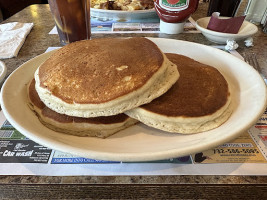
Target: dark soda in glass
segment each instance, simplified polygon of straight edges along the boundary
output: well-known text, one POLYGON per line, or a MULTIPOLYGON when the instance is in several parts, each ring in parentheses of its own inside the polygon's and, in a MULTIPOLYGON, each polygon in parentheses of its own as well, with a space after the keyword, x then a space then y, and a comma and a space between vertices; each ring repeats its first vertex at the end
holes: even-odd
POLYGON ((51 12, 55 21, 61 44, 65 45, 72 42, 86 39, 90 39, 91 30, 90 25, 90 0, 48 0, 51 12))

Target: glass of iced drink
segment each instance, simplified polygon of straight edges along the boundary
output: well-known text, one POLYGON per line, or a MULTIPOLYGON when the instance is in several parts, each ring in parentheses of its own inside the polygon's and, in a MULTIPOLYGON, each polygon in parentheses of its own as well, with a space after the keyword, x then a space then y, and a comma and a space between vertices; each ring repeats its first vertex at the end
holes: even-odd
POLYGON ((55 21, 61 44, 65 45, 72 42, 81 40, 90 39, 91 30, 90 23, 90 0, 48 0, 51 12, 55 21))

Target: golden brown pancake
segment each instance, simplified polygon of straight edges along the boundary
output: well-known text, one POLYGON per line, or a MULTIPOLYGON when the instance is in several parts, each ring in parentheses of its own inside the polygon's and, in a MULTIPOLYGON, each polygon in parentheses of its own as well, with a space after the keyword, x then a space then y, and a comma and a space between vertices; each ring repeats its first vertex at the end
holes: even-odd
POLYGON ((145 38, 106 38, 75 42, 65 46, 56 52, 40 66, 35 75, 36 85, 36 89, 42 101, 50 108, 58 113, 81 117, 90 117, 105 116, 117 114, 149 102, 167 91, 179 77, 176 66, 170 62, 157 46, 151 41, 145 38))
POLYGON ((180 76, 179 80, 175 83, 171 89, 163 95, 149 103, 140 107, 126 112, 130 116, 150 126, 171 132, 177 132, 186 134, 200 132, 212 129, 219 126, 230 116, 231 112, 229 105, 230 105, 231 97, 228 84, 223 75, 215 68, 198 62, 188 57, 176 54, 169 54, 168 52, 167 56, 171 61, 177 65, 180 76))
POLYGON ((28 87, 28 95, 30 102, 30 108, 34 110, 42 123, 49 128, 53 130, 74 135, 81 136, 93 136, 105 138, 111 135, 136 123, 138 121, 131 118, 124 114, 120 114, 113 116, 102 117, 88 118, 75 117, 69 116, 62 114, 57 113, 45 106, 45 105, 40 99, 35 89, 35 80, 33 79, 30 83, 28 87))

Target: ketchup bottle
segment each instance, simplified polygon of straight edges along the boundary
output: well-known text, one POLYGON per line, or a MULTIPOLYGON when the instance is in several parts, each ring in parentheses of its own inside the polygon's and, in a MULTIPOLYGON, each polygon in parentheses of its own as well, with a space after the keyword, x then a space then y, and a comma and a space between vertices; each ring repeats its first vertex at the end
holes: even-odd
POLYGON ((157 13, 160 19, 160 31, 164 33, 171 34, 177 34, 183 32, 184 24, 191 14, 195 12, 198 6, 198 4, 199 0, 154 0, 154 6, 157 13))

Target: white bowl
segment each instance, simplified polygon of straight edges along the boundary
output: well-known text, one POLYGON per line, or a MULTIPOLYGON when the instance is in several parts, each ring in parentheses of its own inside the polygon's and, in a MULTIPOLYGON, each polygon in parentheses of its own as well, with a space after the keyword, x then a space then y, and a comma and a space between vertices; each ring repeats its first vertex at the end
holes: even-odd
MULTIPOLYGON (((196 28, 201 31, 204 36, 209 40, 215 43, 222 44, 226 44, 227 42, 227 40, 233 40, 237 41, 244 40, 250 37, 255 34, 258 30, 257 26, 249 22, 244 20, 244 21, 238 33, 236 34, 225 33, 219 32, 214 31, 207 29, 208 24, 210 20, 210 17, 203 17, 205 18, 201 18, 196 21, 196 28)), ((220 17, 218 18, 224 19, 228 18, 226 17, 220 17)))
POLYGON ((1 60, 0 63, 0 84, 1 84, 5 77, 7 72, 6 66, 1 60))

